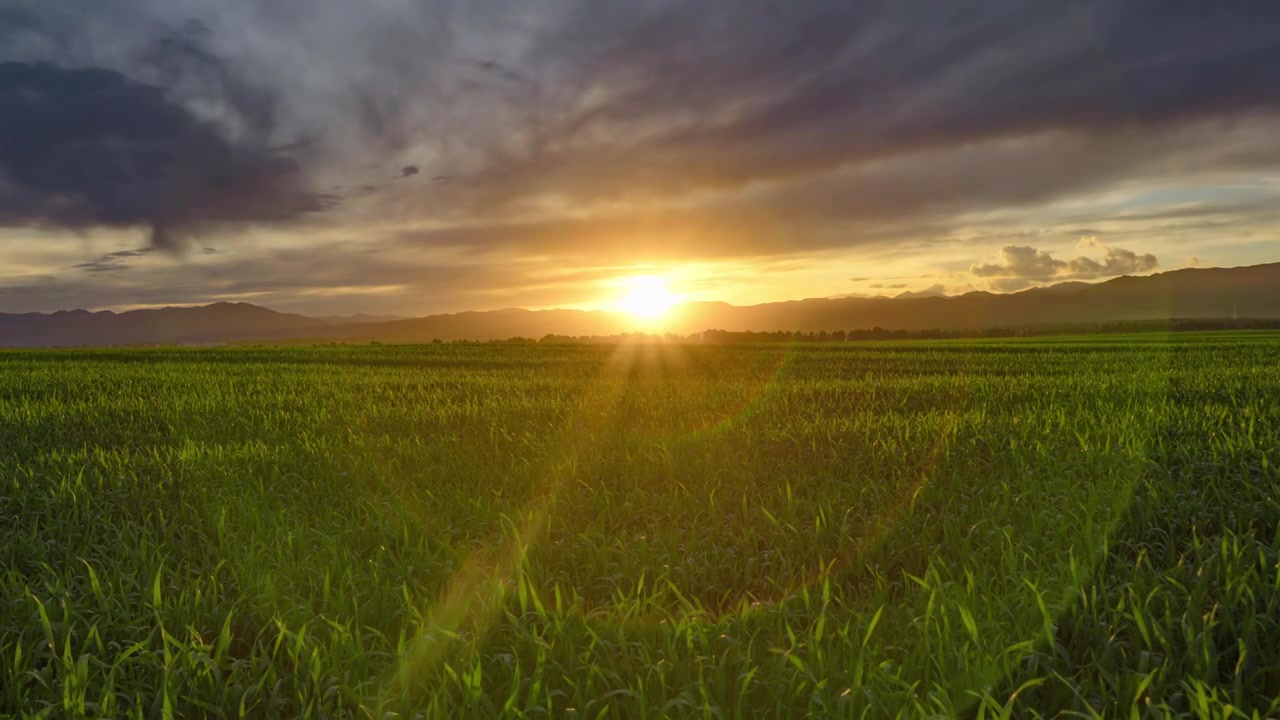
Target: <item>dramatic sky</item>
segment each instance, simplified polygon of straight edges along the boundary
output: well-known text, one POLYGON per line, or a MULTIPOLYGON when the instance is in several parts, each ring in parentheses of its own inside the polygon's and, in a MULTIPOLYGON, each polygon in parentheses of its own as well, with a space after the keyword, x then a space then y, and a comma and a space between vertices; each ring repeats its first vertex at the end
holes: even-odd
POLYGON ((1070 279, 1091 280, 1194 266, 1235 266, 1280 260, 1280 2, 1181 0, 884 0, 66 0, 0 0, 0 311, 115 308, 241 300, 304 313, 422 313, 515 306, 609 307, 634 275, 662 275, 681 296, 738 303, 923 289, 1008 291, 1070 279))

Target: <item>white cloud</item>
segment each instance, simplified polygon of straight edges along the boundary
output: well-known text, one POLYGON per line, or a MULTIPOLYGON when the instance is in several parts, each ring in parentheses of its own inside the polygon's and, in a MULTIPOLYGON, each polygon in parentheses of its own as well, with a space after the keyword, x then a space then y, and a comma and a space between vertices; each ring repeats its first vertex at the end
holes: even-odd
POLYGON ((1083 255, 1068 259, 1054 258, 1050 252, 1029 246, 1006 246, 1001 249, 996 263, 972 264, 969 272, 976 277, 986 279, 994 289, 1009 291, 1041 283, 1074 280, 1089 280, 1149 272, 1158 268, 1159 262, 1155 255, 1101 244, 1095 235, 1081 238, 1077 246, 1078 251, 1099 250, 1102 256, 1098 259, 1083 255))

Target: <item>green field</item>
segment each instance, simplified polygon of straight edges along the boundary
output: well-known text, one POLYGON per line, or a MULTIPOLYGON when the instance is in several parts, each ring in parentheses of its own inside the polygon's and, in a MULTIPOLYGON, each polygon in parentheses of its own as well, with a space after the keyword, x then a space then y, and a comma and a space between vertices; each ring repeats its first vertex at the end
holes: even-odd
POLYGON ((0 353, 0 715, 438 717, 1006 716, 1011 715, 1277 717, 1280 702, 1280 334, 1243 333, 978 342, 834 343, 764 346, 582 346, 474 345, 28 351, 0 353))

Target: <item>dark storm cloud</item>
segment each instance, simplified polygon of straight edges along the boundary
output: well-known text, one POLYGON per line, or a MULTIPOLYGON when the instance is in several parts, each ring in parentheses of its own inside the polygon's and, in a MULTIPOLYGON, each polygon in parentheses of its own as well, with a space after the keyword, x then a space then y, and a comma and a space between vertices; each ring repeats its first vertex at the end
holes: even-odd
POLYGON ((595 195, 716 186, 816 172, 877 157, 992 138, 1061 131, 1101 134, 1138 128, 1153 131, 1185 121, 1275 109, 1280 103, 1280 88, 1269 69, 1280 64, 1280 5, 1273 3, 1126 2, 1058 3, 997 2, 965 7, 951 2, 776 2, 749 0, 729 6, 711 3, 584 3, 539 47, 537 59, 565 78, 566 94, 587 107, 544 126, 534 147, 484 178, 499 186, 498 200, 539 182, 595 195))
MULTIPOLYGON (((1280 108, 1280 89, 1270 69, 1280 65, 1280 4, 1268 2, 1205 3, 1186 0, 1058 3, 1003 0, 963 6, 946 0, 743 2, 728 4, 670 0, 546 0, 534 3, 387 2, 361 9, 342 2, 252 2, 191 19, 157 0, 109 0, 74 15, 28 2, 21 28, 43 27, 47 37, 94 37, 93 51, 61 51, 46 41, 45 55, 108 56, 191 102, 217 97, 251 127, 284 121, 295 137, 316 138, 333 172, 348 172, 356 162, 393 161, 411 148, 427 148, 443 171, 465 180, 466 206, 480 212, 549 195, 608 200, 642 194, 659 195, 816 173, 901 153, 1046 132, 1155 131, 1184 122, 1280 108), (105 39, 113 23, 156 28, 155 35, 105 39), (477 90, 475 74, 528 81, 477 90)), ((200 16, 198 4, 182 10, 200 16)))
POLYGON ((185 237, 204 225, 285 220, 325 208, 328 200, 307 191, 292 159, 266 148, 234 142, 171 100, 161 88, 134 81, 119 73, 96 68, 71 70, 48 64, 0 63, 0 225, 50 225, 71 228, 142 226, 148 228, 154 247, 179 248, 185 237))

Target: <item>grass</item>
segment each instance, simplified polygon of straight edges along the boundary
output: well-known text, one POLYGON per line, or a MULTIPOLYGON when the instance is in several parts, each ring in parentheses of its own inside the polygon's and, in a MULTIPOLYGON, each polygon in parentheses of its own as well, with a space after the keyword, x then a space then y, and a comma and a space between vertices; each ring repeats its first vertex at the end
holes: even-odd
POLYGON ((464 717, 1028 716, 1263 717, 1280 715, 1280 359, 1280 334, 1240 333, 1041 341, 822 344, 772 347, 427 346, 26 351, 0 353, 0 716, 464 717))

